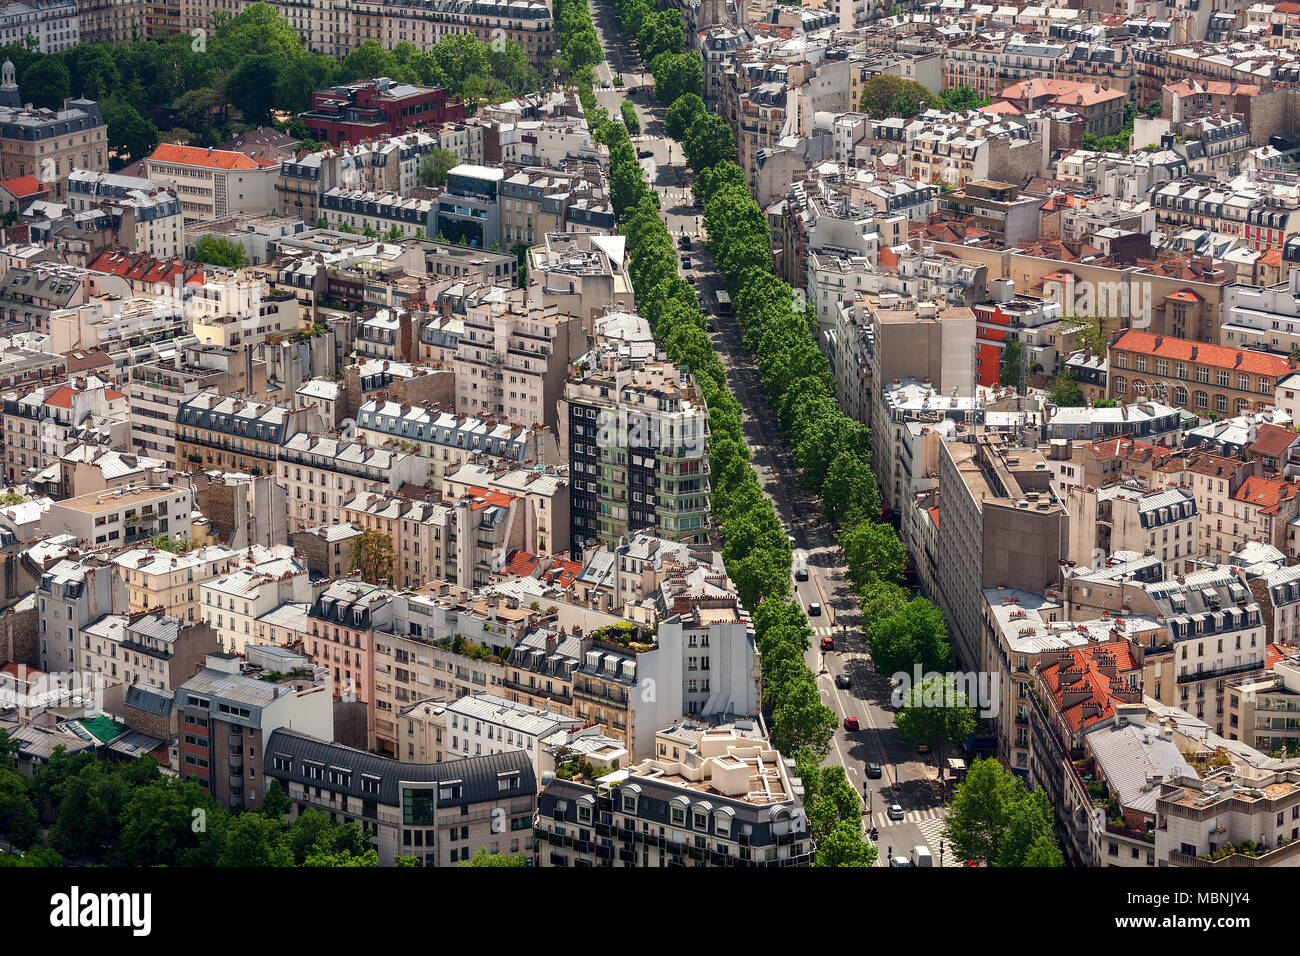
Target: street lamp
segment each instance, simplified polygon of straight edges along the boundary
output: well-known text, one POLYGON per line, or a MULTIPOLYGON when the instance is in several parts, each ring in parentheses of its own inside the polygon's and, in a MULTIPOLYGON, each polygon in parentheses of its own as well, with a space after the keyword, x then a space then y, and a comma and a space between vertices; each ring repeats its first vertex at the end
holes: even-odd
POLYGON ((941 839, 939 848, 940 868, 943 864, 943 860, 945 849, 944 843, 941 839))

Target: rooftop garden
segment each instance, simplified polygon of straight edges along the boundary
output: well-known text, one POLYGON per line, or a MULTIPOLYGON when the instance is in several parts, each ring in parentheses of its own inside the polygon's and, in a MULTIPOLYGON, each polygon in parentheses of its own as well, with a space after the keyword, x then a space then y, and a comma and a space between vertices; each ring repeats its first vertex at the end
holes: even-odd
POLYGON ((643 651, 655 648, 655 631, 643 629, 629 622, 619 621, 599 628, 592 632, 591 637, 597 641, 618 645, 634 651, 643 651))
POLYGON ((487 647, 464 637, 459 633, 450 638, 445 638, 439 642, 443 646, 448 648, 454 653, 468 657, 473 660, 494 663, 506 664, 510 655, 510 649, 506 649, 503 654, 499 655, 487 647))

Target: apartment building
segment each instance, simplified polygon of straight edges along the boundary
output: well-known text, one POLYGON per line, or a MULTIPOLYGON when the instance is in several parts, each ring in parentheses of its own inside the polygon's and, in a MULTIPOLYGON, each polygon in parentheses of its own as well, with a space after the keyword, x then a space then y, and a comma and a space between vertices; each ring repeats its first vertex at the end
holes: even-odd
POLYGON ((329 742, 328 735, 313 735, 285 728, 269 734, 263 774, 280 782, 298 814, 309 807, 328 813, 332 823, 355 822, 365 831, 383 866, 392 866, 397 858, 413 858, 418 866, 452 866, 470 859, 479 849, 508 854, 527 852, 536 800, 536 778, 525 754, 516 751, 441 763, 407 763, 329 742))
POLYGON ((130 411, 132 447, 142 454, 159 458, 171 464, 176 462, 176 421, 180 405, 202 392, 229 395, 241 393, 260 398, 266 395, 266 364, 253 360, 251 351, 244 347, 176 343, 177 347, 170 357, 132 363, 130 376, 124 385, 130 411))
POLYGON ((129 545, 163 535, 179 543, 190 540, 193 498, 190 486, 164 484, 125 487, 91 493, 53 503, 42 521, 44 533, 71 535, 87 544, 115 546, 129 545))
POLYGON ((542 756, 542 742, 556 733, 580 728, 582 724, 578 719, 535 709, 485 692, 461 697, 445 705, 442 715, 445 743, 444 760, 453 761, 482 755, 522 750, 539 779, 542 756))
POLYGON ((570 549, 570 490, 567 469, 535 466, 528 468, 506 469, 487 460, 468 460, 460 468, 444 473, 442 491, 444 498, 460 502, 482 496, 485 492, 519 499, 523 504, 518 535, 511 535, 511 546, 538 553, 559 553, 570 549))
POLYGON ((488 416, 530 426, 537 423, 558 431, 557 404, 563 396, 566 372, 587 346, 581 317, 565 314, 553 305, 543 308, 522 305, 522 289, 518 297, 511 293, 504 303, 481 302, 467 308, 463 332, 458 341, 454 363, 457 412, 473 417, 488 416))
POLYGON ((332 671, 335 685, 346 700, 367 704, 367 738, 373 740, 376 715, 374 689, 374 650, 376 633, 391 631, 392 611, 392 593, 383 588, 361 582, 358 577, 334 581, 314 599, 307 613, 307 626, 310 632, 311 660, 316 665, 332 671))
POLYGON ((1248 247, 1261 251, 1281 251, 1286 239, 1300 230, 1300 207, 1297 203, 1294 184, 1289 182, 1273 183, 1273 174, 1262 173, 1252 178, 1243 175, 1221 183, 1208 184, 1198 179, 1186 178, 1168 182, 1150 190, 1150 201, 1155 210, 1157 222, 1171 226, 1196 226, 1241 238, 1248 247))
POLYGON ((405 483, 422 484, 427 474, 426 462, 417 455, 390 449, 372 447, 363 438, 349 441, 300 432, 286 439, 279 448, 275 473, 286 490, 286 499, 289 505, 288 526, 291 533, 313 526, 331 516, 348 501, 363 491, 396 491, 405 483))
POLYGON ((972 180, 940 195, 938 207, 948 218, 961 220, 965 224, 987 232, 991 240, 1010 246, 1019 246, 1038 238, 1042 200, 1036 197, 1022 196, 1018 185, 988 180, 972 180))
POLYGON ((39 627, 41 669, 51 673, 75 670, 78 664, 77 637, 83 627, 106 614, 124 614, 127 610, 127 595, 126 588, 113 565, 95 555, 60 557, 49 565, 42 574, 36 590, 39 627))
MULTIPOLYGON (((1286 359, 1267 353, 1194 342, 1188 339, 1131 330, 1118 333, 1109 350, 1109 396, 1123 402, 1152 395, 1162 402, 1204 415, 1212 412, 1221 417, 1272 408, 1277 381, 1292 371, 1286 359)), ((1194 293, 1188 293, 1188 314, 1200 304, 1194 293)), ((1183 319, 1175 307, 1174 322, 1184 329, 1183 319)))
POLYGON ((126 615, 108 614, 81 629, 78 662, 86 671, 103 675, 106 680, 131 686, 142 684, 173 691, 203 668, 208 654, 220 651, 215 630, 202 622, 186 621, 157 612, 139 612, 126 615))
POLYGON ((541 789, 534 826, 540 866, 695 866, 776 867, 810 864, 815 852, 791 765, 747 722, 732 727, 676 733, 672 726, 660 734, 657 756, 594 781, 554 778, 541 789))
POLYGON ((423 0, 414 4, 402 3, 397 0, 361 0, 351 7, 351 48, 372 39, 389 50, 401 42, 413 43, 418 49, 428 49, 448 35, 467 33, 486 43, 501 37, 518 44, 534 67, 543 68, 556 52, 553 15, 550 5, 540 0, 476 0, 468 6, 449 0, 423 0))
POLYGON ((313 138, 322 143, 336 146, 401 135, 410 129, 464 118, 464 105, 447 102, 447 91, 441 87, 423 87, 395 82, 386 76, 313 92, 310 109, 297 115, 313 138))
POLYGON ((10 482, 21 481, 55 465, 76 443, 85 442, 106 447, 127 447, 129 424, 126 396, 99 376, 92 375, 4 394, 5 468, 10 482))
POLYGON ((1243 773, 1235 767, 1222 767, 1199 778, 1189 774, 1161 782, 1156 802, 1155 850, 1157 859, 1171 866, 1210 866, 1220 868, 1239 866, 1294 866, 1300 842, 1300 775, 1284 769, 1243 773), (1255 853, 1249 857, 1236 851, 1238 846, 1249 841, 1255 844, 1255 853))
POLYGON ((1233 679, 1228 683, 1226 735, 1230 740, 1241 740, 1264 754, 1293 753, 1300 747, 1300 678, 1300 662, 1293 657, 1275 661, 1266 673, 1233 679))
POLYGON ((175 708, 180 721, 180 778, 193 779, 222 806, 231 809, 257 809, 269 785, 264 769, 272 735, 283 727, 329 739, 334 738, 332 688, 328 674, 307 666, 307 660, 299 656, 267 655, 261 658, 251 653, 246 662, 229 654, 209 654, 205 667, 175 690, 175 708))
POLYGON ((99 213, 103 219, 103 227, 114 229, 117 240, 116 245, 129 251, 146 253, 160 259, 183 255, 185 251, 183 220, 179 196, 165 184, 145 178, 74 168, 67 177, 67 205, 71 213, 99 213))
POLYGON ((51 200, 61 200, 65 197, 67 176, 74 169, 107 171, 107 137, 105 121, 97 103, 84 99, 68 99, 62 110, 30 109, 25 106, 16 83, 13 62, 7 61, 0 69, 0 179, 6 180, 29 175, 35 176, 51 193, 51 200))
POLYGON ((249 643, 264 643, 258 627, 263 617, 284 604, 309 604, 313 595, 307 567, 295 557, 289 547, 272 549, 281 556, 255 563, 241 562, 224 575, 202 583, 200 587, 202 619, 212 628, 219 641, 219 650, 240 655, 249 643))
POLYGON ((1300 646, 1300 565, 1291 565, 1269 570, 1262 574, 1252 574, 1249 578, 1250 590, 1260 604, 1269 644, 1300 646))
MULTIPOLYGON (((257 216, 275 210, 278 205, 275 192, 280 163, 260 157, 253 157, 237 152, 161 143, 144 162, 145 177, 152 180, 165 180, 171 183, 180 197, 184 225, 236 215, 257 216)), ((88 165, 84 168, 103 168, 88 165)))
POLYGON ((608 351, 594 357, 597 364, 586 374, 567 383, 559 405, 561 454, 568 463, 571 478, 569 547, 575 559, 590 544, 614 545, 627 533, 647 529, 668 540, 705 541, 710 510, 708 470, 709 454, 708 408, 689 373, 668 362, 630 362, 608 351))
POLYGON ((202 584, 225 574, 240 559, 240 555, 221 545, 206 545, 179 555, 150 546, 134 548, 116 553, 112 559, 127 589, 127 597, 132 613, 161 607, 166 615, 185 621, 201 621, 202 584))
POLYGON ((237 395, 225 396, 203 390, 179 406, 176 419, 176 465, 178 471, 225 471, 258 475, 275 474, 280 446, 292 436, 299 433, 318 434, 325 431, 324 423, 316 406, 292 408, 276 404, 251 401, 237 395))
POLYGON ((1183 489, 1173 486, 1152 492, 1136 484, 1113 483, 1100 488, 1089 485, 1076 485, 1069 490, 1066 505, 1070 515, 1070 559, 1082 565, 1096 566, 1098 559, 1119 552, 1145 553, 1159 558, 1167 578, 1184 569, 1190 559, 1202 554, 1198 538, 1202 525, 1194 495, 1183 489))
POLYGON ((406 196, 393 192, 380 193, 339 187, 334 187, 319 194, 319 213, 333 229, 345 225, 355 232, 372 231, 366 234, 387 237, 395 228, 402 238, 423 238, 435 232, 435 204, 432 200, 406 196))
POLYGON ((1051 485, 1051 473, 1039 452, 1005 446, 997 436, 978 435, 967 441, 940 443, 938 527, 942 528, 947 571, 938 576, 938 602, 949 622, 955 654, 964 667, 991 671, 993 662, 979 621, 980 591, 987 587, 1018 587, 1041 594, 1059 580, 1069 541, 1069 515, 1051 485))
POLYGON ((362 404, 356 416, 357 435, 377 447, 388 446, 407 449, 427 463, 427 481, 439 487, 444 474, 474 456, 494 459, 507 468, 557 464, 560 460, 555 432, 543 425, 514 425, 506 420, 457 415, 454 410, 426 403, 420 405, 383 399, 371 399, 362 404))

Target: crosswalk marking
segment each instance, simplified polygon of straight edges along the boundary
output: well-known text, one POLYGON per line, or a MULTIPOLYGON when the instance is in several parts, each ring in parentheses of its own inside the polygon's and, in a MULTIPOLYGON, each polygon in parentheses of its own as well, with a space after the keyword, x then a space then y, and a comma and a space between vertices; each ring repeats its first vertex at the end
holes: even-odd
MULTIPOLYGON (((939 857, 938 848, 940 841, 946 841, 945 822, 942 815, 937 818, 932 818, 919 822, 918 827, 925 837, 926 843, 937 863, 939 857)), ((961 863, 953 852, 946 852, 943 857, 942 867, 960 867, 961 863)))
POLYGON ((929 821, 938 821, 941 825, 944 818, 944 810, 940 807, 923 810, 917 810, 905 811, 903 821, 890 820, 886 809, 872 814, 872 821, 874 825, 882 829, 902 823, 909 823, 916 824, 924 830, 923 824, 929 821))

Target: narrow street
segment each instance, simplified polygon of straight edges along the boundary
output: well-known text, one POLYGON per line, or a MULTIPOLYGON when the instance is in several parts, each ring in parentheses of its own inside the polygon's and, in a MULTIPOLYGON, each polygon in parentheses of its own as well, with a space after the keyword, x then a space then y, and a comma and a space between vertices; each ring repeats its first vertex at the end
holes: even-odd
MULTIPOLYGON (((597 67, 597 101, 616 118, 625 99, 632 100, 642 131, 631 139, 637 149, 651 152, 641 159, 650 185, 658 192, 667 228, 674 241, 684 234, 692 237, 691 270, 678 267, 699 293, 702 307, 713 322, 711 338, 742 408, 743 429, 759 481, 795 545, 795 568, 807 567, 809 581, 791 581, 794 597, 805 610, 820 604, 822 615, 808 618, 815 635, 806 659, 817 678, 823 702, 837 713, 839 723, 826 761, 843 766, 850 782, 864 798, 864 833, 873 823, 879 830, 879 866, 887 865, 887 849, 905 857, 919 843, 930 847, 937 866, 944 810, 936 769, 904 741, 894 726, 888 677, 876 674, 866 647, 860 613, 841 561, 839 546, 817 500, 799 486, 798 473, 766 402, 760 375, 744 351, 738 322, 734 316, 717 316, 715 293, 724 286, 704 245, 702 211, 694 207, 689 187, 693 179, 681 150, 663 131, 663 109, 649 91, 654 82, 632 47, 619 33, 613 0, 592 0, 592 15, 607 60, 597 67), (905 819, 892 822, 887 813, 890 803, 899 803, 905 819), (857 717, 861 728, 852 734, 843 729, 846 717, 857 717), (867 778, 867 763, 881 765, 880 779, 867 778), (829 635, 836 649, 823 653, 819 645, 829 635), (836 687, 837 675, 849 675, 850 688, 836 687), (622 75, 624 86, 615 86, 612 78, 622 75), (629 96, 628 87, 646 89, 629 96)), ((960 865, 947 854, 943 865, 960 865)))

